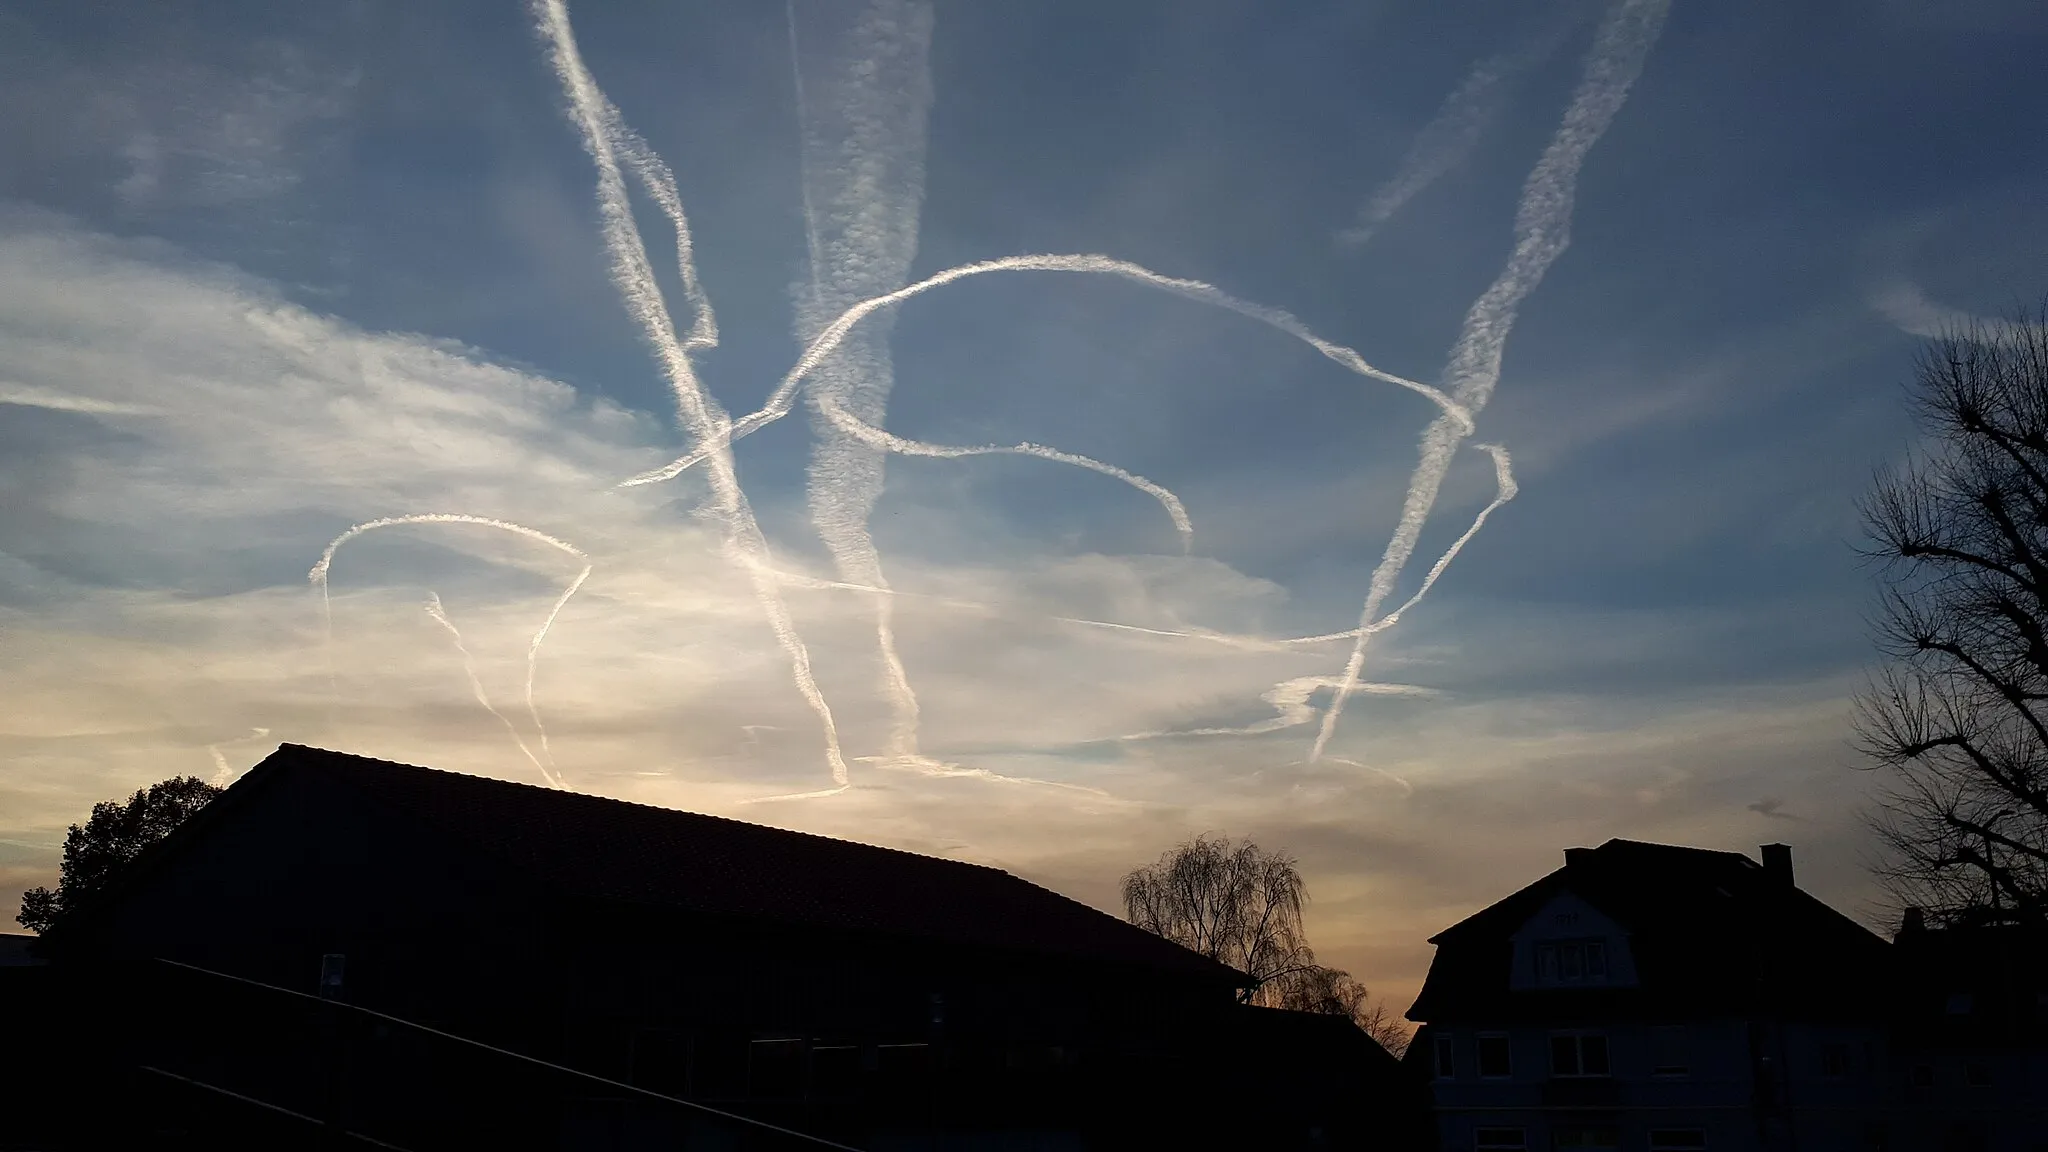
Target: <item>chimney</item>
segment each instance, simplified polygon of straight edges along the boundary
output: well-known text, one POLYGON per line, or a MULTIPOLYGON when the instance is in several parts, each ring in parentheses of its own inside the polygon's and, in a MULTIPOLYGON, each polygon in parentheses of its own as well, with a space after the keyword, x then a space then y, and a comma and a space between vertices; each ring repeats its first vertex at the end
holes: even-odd
POLYGON ((1795 884, 1790 847, 1783 844, 1765 844, 1760 847, 1763 866, 1766 872, 1772 880, 1786 887, 1791 887, 1795 884))
POLYGON ((1565 862, 1567 867, 1588 864, 1594 849, 1587 847, 1573 847, 1565 849, 1565 862))
POLYGON ((1920 908, 1909 906, 1904 909, 1900 928, 1897 936, 1906 936, 1920 933, 1925 930, 1924 914, 1920 908))

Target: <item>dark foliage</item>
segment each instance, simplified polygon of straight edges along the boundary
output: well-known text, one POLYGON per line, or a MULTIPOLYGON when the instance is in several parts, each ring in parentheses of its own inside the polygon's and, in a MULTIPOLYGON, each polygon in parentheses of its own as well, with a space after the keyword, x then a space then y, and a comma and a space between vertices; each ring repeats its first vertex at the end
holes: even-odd
POLYGON ((1954 330, 1929 342, 1917 360, 1912 398, 1929 446, 1916 461, 1880 475, 1862 510, 1882 570, 1883 600, 1874 625, 1886 664, 1859 699, 1858 729, 1864 749, 1887 780, 1872 822, 1888 853, 1880 875, 1899 906, 1921 908, 1938 924, 2048 919, 2048 326, 2046 307, 2039 314, 1954 330))
POLYGON ((106 800, 95 805, 84 825, 71 824, 65 841, 57 890, 40 887, 24 892, 17 922, 37 933, 46 934, 68 913, 102 888, 144 849, 157 842, 223 790, 192 776, 168 779, 137 792, 125 802, 106 800))

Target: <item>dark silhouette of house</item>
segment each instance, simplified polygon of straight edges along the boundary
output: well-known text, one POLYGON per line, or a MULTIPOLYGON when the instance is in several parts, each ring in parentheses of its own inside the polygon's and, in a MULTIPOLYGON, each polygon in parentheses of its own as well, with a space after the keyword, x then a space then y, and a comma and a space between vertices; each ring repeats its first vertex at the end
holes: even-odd
POLYGON ((1942 1152, 2048 1152, 2048 929, 2037 923, 1987 923, 1941 928, 1927 928, 1918 910, 1909 910, 1894 942, 1900 979, 1893 1002, 1896 1010, 1894 1091, 1901 1102, 1901 1147, 1942 1152))
MULTIPOLYGON (((285 745, 137 861, 121 880, 51 937, 56 963, 109 1021, 108 1075, 139 1073, 166 1114, 211 1109, 186 1125, 195 1131, 256 1107, 409 1148, 802 1147, 791 1131, 863 1148, 1290 1147, 1269 1100, 1243 1086, 1244 1044, 1271 1037, 1243 1025, 1242 974, 1001 870, 729 820, 285 745)), ((1363 1110, 1398 1096, 1390 1061, 1362 1064, 1359 1082, 1324 1086, 1363 1110)))
POLYGON ((1888 1140, 1888 1007, 1898 999, 1888 943, 1795 886, 1788 847, 1765 845, 1760 863, 1742 854, 1614 840, 1596 848, 1567 849, 1565 866, 1431 938, 1438 951, 1409 1018, 1425 1023, 1411 1051, 1431 1076, 1440 1139, 1445 1149, 1779 1149, 1820 1152, 1910 1147, 1888 1140))

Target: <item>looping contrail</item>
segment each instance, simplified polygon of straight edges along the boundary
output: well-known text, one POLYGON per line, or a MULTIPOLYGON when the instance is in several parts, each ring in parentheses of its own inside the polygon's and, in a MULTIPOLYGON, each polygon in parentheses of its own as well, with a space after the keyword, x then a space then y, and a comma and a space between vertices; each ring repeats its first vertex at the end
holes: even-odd
MULTIPOLYGON (((1437 387, 1378 369, 1351 348, 1321 338, 1289 312, 1241 300, 1203 281, 1168 277, 1135 263, 1097 254, 1039 254, 1007 257, 956 266, 895 291, 870 298, 852 306, 824 329, 777 385, 762 408, 733 423, 730 437, 739 439, 788 414, 799 386, 860 322, 877 311, 936 288, 973 276, 1009 271, 1042 271, 1112 275, 1241 314, 1300 340, 1353 373, 1402 387, 1426 397, 1440 409, 1442 417, 1468 435, 1475 429, 1470 408, 1437 387)), ((626 479, 620 486, 633 486, 669 480, 708 458, 714 446, 702 446, 665 466, 626 479)))
MULTIPOLYGON (((1498 381, 1505 345, 1523 301, 1567 247, 1578 173, 1586 156, 1617 114, 1659 33, 1670 0, 1620 0, 1603 22, 1585 60, 1581 81, 1552 140, 1526 180, 1514 223, 1514 248, 1499 276, 1469 309, 1444 373, 1464 420, 1440 416, 1423 433, 1419 462, 1412 476, 1398 525, 1373 573, 1341 689, 1326 710, 1309 758, 1319 761, 1332 738, 1351 685, 1358 681, 1379 609, 1393 591, 1432 508, 1455 448, 1471 431, 1470 415, 1483 408, 1498 381)), ((1506 454, 1496 453, 1497 468, 1506 454)))
POLYGON ((1181 500, 1165 487, 1124 469, 1083 456, 1028 442, 1012 445, 954 446, 938 445, 904 438, 858 420, 832 400, 820 399, 818 409, 834 426, 861 443, 900 455, 947 459, 984 455, 1023 455, 1068 464, 1112 477, 1150 496, 1161 505, 1179 533, 1184 551, 1191 545, 1193 526, 1181 500))
POLYGON ((437 593, 430 590, 425 608, 428 615, 448 632, 462 660, 465 673, 477 702, 503 725, 521 751, 546 780, 555 787, 564 787, 563 781, 551 767, 535 755, 515 726, 491 702, 476 668, 474 659, 457 628, 447 614, 437 593))
MULTIPOLYGON (((333 626, 328 576, 337 551, 344 544, 369 531, 410 524, 469 524, 509 532, 556 548, 583 563, 580 570, 553 603, 545 619, 528 642, 524 687, 524 703, 540 740, 542 758, 534 762, 549 782, 561 787, 561 778, 553 763, 546 730, 535 700, 535 680, 540 648, 563 609, 594 570, 588 555, 576 546, 544 532, 509 521, 460 513, 426 513, 376 519, 352 526, 329 543, 309 573, 309 581, 319 597, 329 669, 330 691, 335 686, 332 662, 333 626)), ((453 633, 454 627, 438 609, 438 596, 430 613, 453 633)), ((522 751, 526 751, 524 740, 519 741, 522 751)))

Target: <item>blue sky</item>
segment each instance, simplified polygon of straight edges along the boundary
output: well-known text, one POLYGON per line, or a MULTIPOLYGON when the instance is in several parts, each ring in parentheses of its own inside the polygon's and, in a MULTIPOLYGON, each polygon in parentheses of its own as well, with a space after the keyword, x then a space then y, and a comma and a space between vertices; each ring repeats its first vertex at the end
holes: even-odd
MULTIPOLYGON (((62 828, 93 802, 179 771, 230 778, 282 739, 730 814, 1001 864, 1108 908, 1117 876, 1193 830, 1247 833, 1303 857, 1321 951, 1398 999, 1420 981, 1430 933, 1556 863, 1558 848, 1618 835, 1742 849, 1788 839, 1812 888, 1854 912, 1867 903, 1847 703, 1868 659, 1854 501, 1873 470, 1912 446, 1900 390, 1919 333, 2038 295, 2048 242, 2048 96, 2035 75, 2048 20, 2021 0, 1815 4, 1144 2, 587 4, 551 33, 520 3, 346 6, 87 4, 0 7, 0 870, 9 892, 52 876, 62 828), (622 290, 579 110, 636 134, 672 175, 717 344, 689 349, 685 384, 735 419, 753 411, 845 308, 963 263, 1034 254, 1101 254, 1275 310, 1416 388, 1359 375, 1267 323, 1101 270, 978 274, 873 312, 792 392, 789 413, 740 440, 696 435, 622 290), (1353 642, 1276 643, 1354 628, 1429 435, 1455 447, 1384 613, 1500 494, 1487 443, 1509 454, 1515 486, 1417 604, 1368 643, 1339 720, 1319 739, 1353 642), (1162 500, 1111 475, 1020 454, 935 459, 925 447, 1028 444, 1088 458, 1170 490, 1193 525, 1185 547, 1162 500), (458 514, 531 530, 442 521, 370 528, 334 550, 327 621, 307 571, 345 529, 381 518, 458 514), (661 483, 616 485, 702 446, 714 456, 661 483), (580 106, 550 57, 570 42, 592 85, 580 106), (1425 429, 1476 386, 1471 435, 1425 429), (1569 247, 1514 256, 1529 230, 1569 247)), ((624 162, 620 178, 675 341, 697 322, 662 205, 624 162)))

